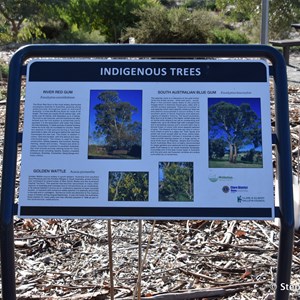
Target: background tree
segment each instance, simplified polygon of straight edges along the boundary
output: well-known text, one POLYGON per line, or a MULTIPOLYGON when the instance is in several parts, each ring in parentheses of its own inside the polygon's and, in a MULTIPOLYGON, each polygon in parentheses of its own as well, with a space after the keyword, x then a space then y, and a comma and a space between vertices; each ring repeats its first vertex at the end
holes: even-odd
POLYGON ((141 122, 132 122, 132 114, 137 111, 137 108, 128 102, 122 102, 117 91, 106 91, 100 93, 98 97, 101 102, 95 106, 96 116, 96 120, 95 135, 99 137, 103 136, 110 150, 123 149, 130 151, 133 145, 141 145, 141 122))
POLYGON ((109 201, 148 201, 149 177, 148 172, 109 172, 109 201))
POLYGON ((70 2, 67 11, 62 12, 62 16, 63 15, 65 20, 71 25, 73 24, 77 27, 89 32, 96 30, 97 30, 97 22, 95 16, 95 7, 97 6, 98 0, 70 0, 70 2))
POLYGON ((235 163, 237 158, 239 147, 247 145, 251 143, 255 146, 261 145, 261 138, 260 121, 256 113, 253 111, 248 103, 243 103, 239 106, 226 102, 222 101, 209 107, 209 125, 210 137, 222 135, 227 144, 229 151, 229 162, 235 163))
MULTIPOLYGON (((283 38, 288 36, 291 30, 290 25, 294 22, 298 21, 300 15, 300 11, 299 0, 273 0, 269 2, 269 18, 270 34, 270 38, 283 38)), ((261 10, 261 0, 243 1, 245 0, 216 0, 216 7, 221 11, 225 13, 230 16, 232 20, 240 22, 250 21, 252 29, 254 27, 258 29, 260 28, 261 10)))
POLYGON ((178 7, 183 6, 192 9, 197 9, 201 8, 214 9, 215 7, 215 0, 160 0, 160 3, 168 8, 174 7, 178 7))
POLYGON ((179 6, 178 5, 178 1, 176 0, 160 0, 160 3, 164 6, 168 8, 175 7, 179 6))
MULTIPOLYGON (((1 0, 0 4, 0 42, 17 41, 32 42, 46 40, 57 42, 92 42, 96 43, 110 42, 117 43, 121 41, 126 42, 130 36, 134 36, 139 43, 247 43, 246 35, 241 35, 240 31, 252 35, 259 33, 260 23, 261 0, 246 1, 241 0, 117 0, 1 0)), ((299 20, 300 16, 299 0, 271 0, 270 5, 270 38, 279 38, 288 36, 291 30, 290 24, 299 20)))
MULTIPOLYGON (((0 5, 0 14, 4 17, 6 21, 9 25, 11 29, 11 33, 14 40, 17 40, 18 36, 26 21, 28 22, 27 27, 30 22, 35 24, 49 18, 55 18, 59 9, 69 4, 69 0, 13 0, 1 0, 0 5)), ((33 26, 37 29, 39 26, 33 26)), ((33 27, 30 29, 34 31, 33 27)))
POLYGON ((80 28, 84 28, 89 31, 98 30, 106 36, 106 42, 111 42, 116 43, 120 42, 120 38, 123 30, 127 27, 132 26, 137 21, 137 17, 134 13, 135 10, 142 9, 149 6, 154 6, 159 4, 159 0, 113 0, 115 1, 107 0, 71 0, 71 9, 74 13, 70 16, 73 22, 80 28))
POLYGON ((191 9, 203 9, 214 10, 216 9, 215 0, 185 0, 183 5, 188 8, 191 9))
POLYGON ((161 176, 159 186, 159 201, 193 201, 194 194, 193 191, 193 162, 159 162, 160 176, 161 176))

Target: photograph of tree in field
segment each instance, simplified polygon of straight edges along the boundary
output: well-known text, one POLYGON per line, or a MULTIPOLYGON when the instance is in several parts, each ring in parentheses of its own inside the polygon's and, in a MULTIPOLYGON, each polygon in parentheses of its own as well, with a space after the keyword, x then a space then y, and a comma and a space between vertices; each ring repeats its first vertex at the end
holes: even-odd
POLYGON ((261 113, 260 103, 260 98, 208 98, 209 148, 209 168, 263 168, 262 151, 261 113))
POLYGON ((149 189, 149 176, 148 172, 109 172, 109 190, 108 201, 148 201, 149 189))
POLYGON ((89 159, 141 159, 142 122, 142 90, 91 90, 90 93, 89 131, 88 156, 89 159))
POLYGON ((194 197, 193 170, 193 162, 159 162, 159 201, 171 201, 184 202, 193 201, 194 197))

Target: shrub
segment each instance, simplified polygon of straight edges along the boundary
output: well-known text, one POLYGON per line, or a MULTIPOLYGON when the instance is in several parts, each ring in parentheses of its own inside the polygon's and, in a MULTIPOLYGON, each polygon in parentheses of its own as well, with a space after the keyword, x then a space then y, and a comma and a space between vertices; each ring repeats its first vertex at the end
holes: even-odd
POLYGON ((220 27, 224 26, 216 14, 210 11, 202 10, 195 10, 191 12, 184 7, 167 9, 164 7, 159 7, 155 6, 141 11, 136 12, 140 20, 136 25, 136 27, 127 28, 126 34, 123 35, 122 40, 126 40, 130 37, 134 37, 138 43, 206 43, 213 37, 212 32, 212 28, 220 27))
POLYGON ((223 44, 245 44, 249 43, 249 40, 246 35, 237 31, 228 29, 227 28, 225 29, 217 29, 213 30, 213 34, 212 43, 223 44))
POLYGON ((8 64, 5 61, 1 60, 0 61, 0 80, 6 79, 8 78, 9 68, 8 64))
POLYGON ((87 32, 84 30, 80 29, 78 30, 66 31, 62 32, 58 38, 58 42, 73 43, 98 43, 100 44, 105 42, 105 36, 101 35, 99 31, 95 30, 91 32, 87 32))

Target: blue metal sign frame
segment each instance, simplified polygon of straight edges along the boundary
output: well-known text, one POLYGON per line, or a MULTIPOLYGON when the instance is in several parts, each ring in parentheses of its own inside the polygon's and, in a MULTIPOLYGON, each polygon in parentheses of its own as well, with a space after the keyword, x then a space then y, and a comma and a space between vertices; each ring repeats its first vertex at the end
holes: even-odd
POLYGON ((289 119, 288 94, 286 68, 284 58, 276 49, 263 45, 59 45, 55 45, 30 45, 19 49, 12 58, 10 64, 7 101, 2 178, 1 203, 1 230, 0 234, 1 246, 2 292, 3 300, 16 299, 14 243, 14 216, 17 210, 17 205, 15 201, 15 189, 17 154, 17 147, 22 141, 22 134, 19 130, 19 117, 22 76, 26 73, 25 63, 27 59, 37 57, 67 57, 128 58, 132 57, 147 58, 254 58, 264 58, 269 60, 271 64, 270 71, 274 78, 275 96, 275 112, 276 124, 273 139, 277 152, 277 169, 279 185, 279 206, 276 211, 276 216, 281 219, 280 236, 278 258, 276 299, 288 299, 290 291, 280 289, 281 283, 290 284, 294 230, 294 221, 291 150, 289 119))

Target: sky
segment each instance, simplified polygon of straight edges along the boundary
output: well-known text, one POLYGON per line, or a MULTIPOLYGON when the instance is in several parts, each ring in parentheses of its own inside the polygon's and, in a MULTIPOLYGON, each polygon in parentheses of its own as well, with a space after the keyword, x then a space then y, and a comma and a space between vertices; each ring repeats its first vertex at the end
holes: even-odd
MULTIPOLYGON (((137 112, 132 115, 132 122, 142 122, 142 90, 109 90, 110 91, 117 91, 119 95, 120 100, 123 102, 129 102, 129 103, 137 108, 137 112)), ((90 93, 90 110, 89 115, 90 113, 89 120, 89 136, 93 136, 93 133, 95 129, 96 113, 94 109, 95 106, 100 103, 98 97, 98 96, 101 92, 108 91, 108 90, 91 90, 90 93)))

